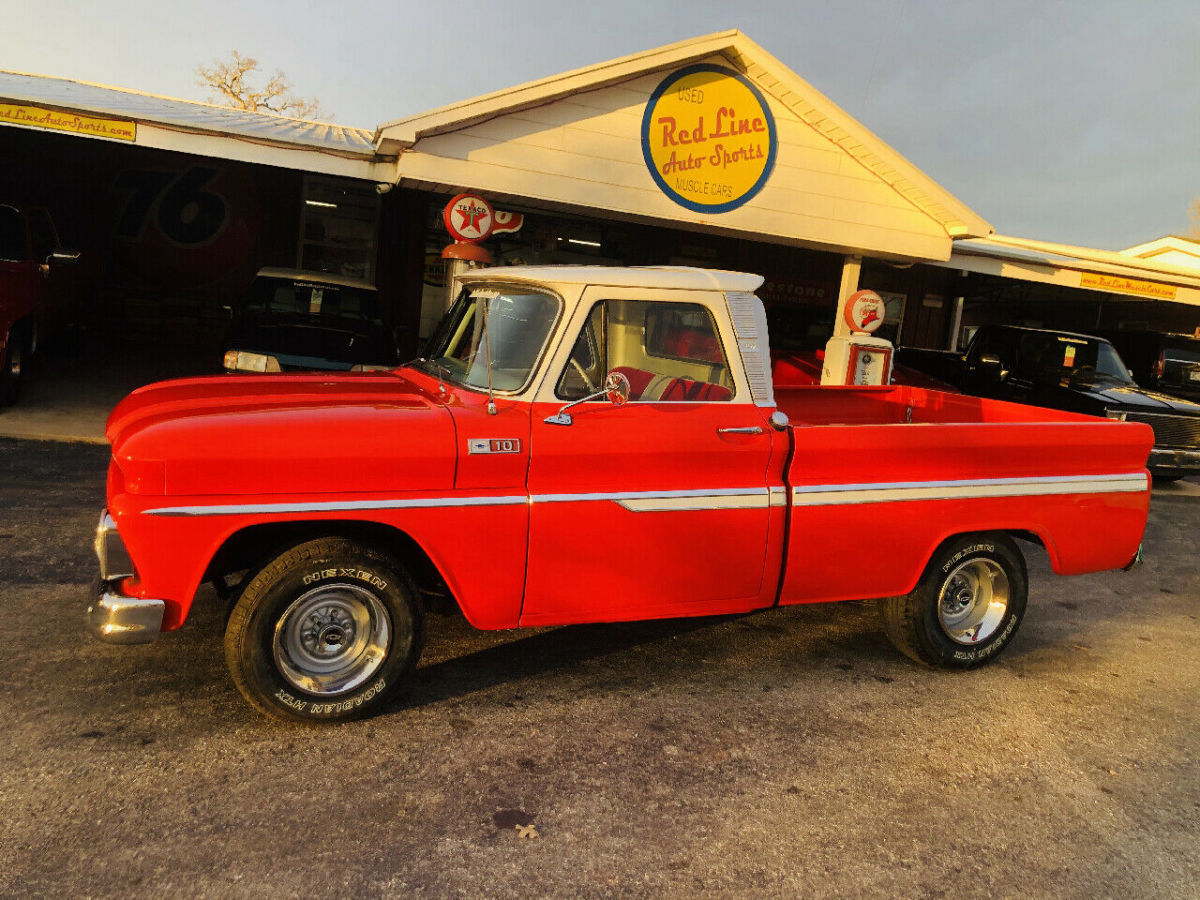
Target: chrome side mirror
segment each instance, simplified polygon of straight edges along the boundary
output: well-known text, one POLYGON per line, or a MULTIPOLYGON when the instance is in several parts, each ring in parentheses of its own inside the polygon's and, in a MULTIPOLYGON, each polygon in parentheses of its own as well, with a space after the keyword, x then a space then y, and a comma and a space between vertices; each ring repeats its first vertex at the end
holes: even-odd
POLYGON ((52 264, 57 263, 74 263, 78 261, 81 252, 74 250, 68 250, 61 248, 57 248, 46 256, 44 261, 38 265, 38 269, 44 277, 48 277, 50 273, 52 264))
POLYGON ((615 406, 623 406, 629 399, 631 391, 631 384, 623 373, 613 370, 607 376, 603 388, 608 400, 615 406))
POLYGON ((566 410, 579 404, 602 398, 606 399, 615 406, 623 406, 629 399, 631 388, 629 381, 625 375, 614 370, 608 373, 603 386, 599 391, 564 405, 556 414, 548 417, 544 420, 544 424, 571 425, 573 421, 572 417, 566 410))
POLYGON ((1009 374, 1009 370, 1005 369, 1003 362, 998 355, 985 353, 979 358, 978 367, 980 374, 1000 382, 1007 380, 1009 374))

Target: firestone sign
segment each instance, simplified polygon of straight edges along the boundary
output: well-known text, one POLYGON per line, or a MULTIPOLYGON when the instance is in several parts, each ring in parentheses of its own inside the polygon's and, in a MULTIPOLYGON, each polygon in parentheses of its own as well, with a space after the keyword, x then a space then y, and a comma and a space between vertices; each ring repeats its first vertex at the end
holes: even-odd
POLYGON ((663 80, 649 99, 643 115, 641 141, 645 162, 656 183, 671 200, 696 213, 722 213, 738 208, 758 193, 769 178, 777 152, 776 126, 765 98, 749 81, 737 73, 715 65, 699 64, 676 71, 663 80))
POLYGON ((852 332, 870 334, 878 330, 884 322, 886 315, 886 305, 879 294, 871 290, 859 290, 851 295, 846 301, 844 315, 846 321, 852 332))

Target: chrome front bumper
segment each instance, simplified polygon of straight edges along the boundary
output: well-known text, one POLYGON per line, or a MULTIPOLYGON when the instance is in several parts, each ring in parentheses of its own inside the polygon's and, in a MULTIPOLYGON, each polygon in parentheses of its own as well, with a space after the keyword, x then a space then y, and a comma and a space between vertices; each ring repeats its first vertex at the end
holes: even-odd
POLYGON ((165 610, 164 600, 133 597, 120 592, 121 577, 108 580, 100 578, 93 583, 87 614, 88 628, 95 637, 106 642, 116 644, 133 644, 152 642, 160 632, 165 610))
POLYGON ((1190 450, 1180 450, 1153 448, 1150 454, 1147 465, 1152 474, 1156 472, 1166 475, 1170 474, 1183 476, 1196 474, 1200 474, 1200 451, 1190 450))
POLYGON ((124 579, 134 574, 134 568, 112 517, 104 510, 97 525, 94 547, 99 564, 100 576, 92 585, 87 612, 88 626, 93 635, 106 642, 118 644, 133 644, 153 641, 160 632, 166 604, 161 600, 132 597, 122 592, 120 586, 124 579))

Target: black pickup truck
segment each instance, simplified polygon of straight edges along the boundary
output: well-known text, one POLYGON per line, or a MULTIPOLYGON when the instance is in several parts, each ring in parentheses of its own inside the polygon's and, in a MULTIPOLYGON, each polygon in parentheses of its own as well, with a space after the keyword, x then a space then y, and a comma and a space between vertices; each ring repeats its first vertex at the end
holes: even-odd
POLYGON ((1154 478, 1162 482, 1200 473, 1200 403, 1140 388, 1113 345, 1103 338, 1075 333, 1007 326, 985 325, 978 329, 965 353, 901 348, 897 361, 950 383, 968 394, 1147 424, 1154 429, 1155 443, 1147 464, 1154 478))
POLYGON ((1200 337, 1190 335, 1141 331, 1122 330, 1098 334, 1111 342, 1129 366, 1135 380, 1140 386, 1189 400, 1200 401, 1200 337))

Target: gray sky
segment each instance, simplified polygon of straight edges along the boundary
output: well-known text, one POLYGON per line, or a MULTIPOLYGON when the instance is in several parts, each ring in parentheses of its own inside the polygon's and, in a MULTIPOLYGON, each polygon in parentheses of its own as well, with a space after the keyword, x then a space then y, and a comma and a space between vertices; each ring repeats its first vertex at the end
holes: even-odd
POLYGON ((267 0, 107 0, 103 3, 42 0, 7 0, 0 68, 86 80, 189 99, 206 99, 193 70, 236 49, 288 74, 300 94, 318 97, 340 124, 364 127, 559 72, 723 29, 739 28, 1006 234, 1113 249, 1194 228, 1188 209, 1200 190, 1200 0, 993 0, 875 0, 658 3, 636 0, 579 3, 481 0, 327 0, 321 3, 267 0))

